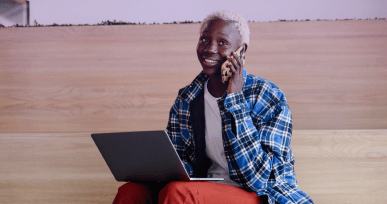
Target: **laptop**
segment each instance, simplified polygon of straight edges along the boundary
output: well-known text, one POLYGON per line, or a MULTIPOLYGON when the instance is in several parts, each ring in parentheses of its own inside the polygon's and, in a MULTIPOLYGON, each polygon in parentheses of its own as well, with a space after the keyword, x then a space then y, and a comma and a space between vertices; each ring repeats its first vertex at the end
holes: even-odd
POLYGON ((225 180, 222 178, 190 178, 186 170, 169 137, 165 131, 144 131, 140 132, 103 133, 90 134, 111 171, 117 181, 128 182, 173 181, 177 181, 220 180, 225 180))

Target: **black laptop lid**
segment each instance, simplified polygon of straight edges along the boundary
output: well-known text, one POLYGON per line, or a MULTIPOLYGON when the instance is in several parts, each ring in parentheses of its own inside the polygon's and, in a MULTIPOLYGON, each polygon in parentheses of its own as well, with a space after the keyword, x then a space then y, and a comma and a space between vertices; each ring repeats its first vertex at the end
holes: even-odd
POLYGON ((184 168, 172 144, 165 131, 146 131, 142 132, 105 133, 91 134, 94 141, 111 171, 117 181, 131 181, 135 182, 148 181, 160 181, 183 180, 189 180, 189 177, 184 168))

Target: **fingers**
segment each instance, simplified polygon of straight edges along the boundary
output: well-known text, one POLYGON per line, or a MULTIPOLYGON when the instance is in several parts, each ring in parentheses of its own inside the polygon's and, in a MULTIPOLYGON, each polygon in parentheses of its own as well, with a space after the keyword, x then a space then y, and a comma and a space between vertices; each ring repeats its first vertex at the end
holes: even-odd
MULTIPOLYGON (((236 60, 239 66, 240 65, 242 65, 242 63, 240 57, 235 53, 237 52, 233 52, 232 54, 236 60)), ((242 66, 240 66, 240 67, 241 67, 242 66)))
POLYGON ((229 61, 232 65, 231 67, 230 65, 230 69, 233 74, 237 73, 236 72, 236 67, 235 69, 236 65, 235 66, 236 62, 236 61, 230 57, 227 57, 229 61))
POLYGON ((239 65, 237 69, 239 70, 236 70, 240 73, 238 74, 242 74, 243 72, 243 64, 241 58, 235 53, 237 52, 233 52, 234 57, 236 60, 238 64, 239 65))
POLYGON ((234 57, 234 59, 231 57, 228 57, 228 59, 232 64, 234 66, 231 66, 231 70, 234 74, 237 73, 238 70, 240 74, 241 72, 242 63, 240 59, 235 52, 232 52, 232 56, 234 57))
POLYGON ((243 65, 240 58, 239 58, 235 52, 234 51, 231 55, 231 57, 227 57, 229 62, 232 66, 229 66, 232 73, 233 73, 230 79, 228 86, 227 93, 229 94, 237 92, 242 91, 244 82, 243 77, 243 65))

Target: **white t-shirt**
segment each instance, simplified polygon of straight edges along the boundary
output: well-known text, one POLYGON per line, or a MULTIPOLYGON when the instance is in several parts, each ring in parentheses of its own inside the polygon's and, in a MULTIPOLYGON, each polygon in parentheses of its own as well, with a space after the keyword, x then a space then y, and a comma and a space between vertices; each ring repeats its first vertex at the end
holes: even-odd
POLYGON ((205 83, 204 95, 205 105, 205 120, 206 126, 205 135, 206 149, 206 153, 208 157, 212 162, 211 166, 208 170, 208 177, 224 178, 224 181, 209 181, 213 182, 230 185, 238 187, 243 187, 230 179, 229 174, 229 170, 228 165, 225 154, 223 145, 222 132, 222 126, 220 112, 217 102, 218 98, 213 97, 209 92, 207 87, 208 79, 205 83))

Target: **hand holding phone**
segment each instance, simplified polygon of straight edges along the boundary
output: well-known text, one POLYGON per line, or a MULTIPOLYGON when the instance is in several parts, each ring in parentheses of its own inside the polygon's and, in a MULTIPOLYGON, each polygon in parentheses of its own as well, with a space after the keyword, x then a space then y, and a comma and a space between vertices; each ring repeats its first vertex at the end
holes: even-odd
MULTIPOLYGON (((223 84, 224 83, 228 82, 231 77, 232 77, 231 66, 233 66, 231 62, 227 60, 222 64, 221 68, 222 80, 223 84)), ((245 63, 245 48, 246 47, 242 46, 236 51, 237 56, 239 56, 242 61, 243 66, 245 63)), ((234 56, 231 55, 231 58, 234 59, 235 59, 234 56)))

